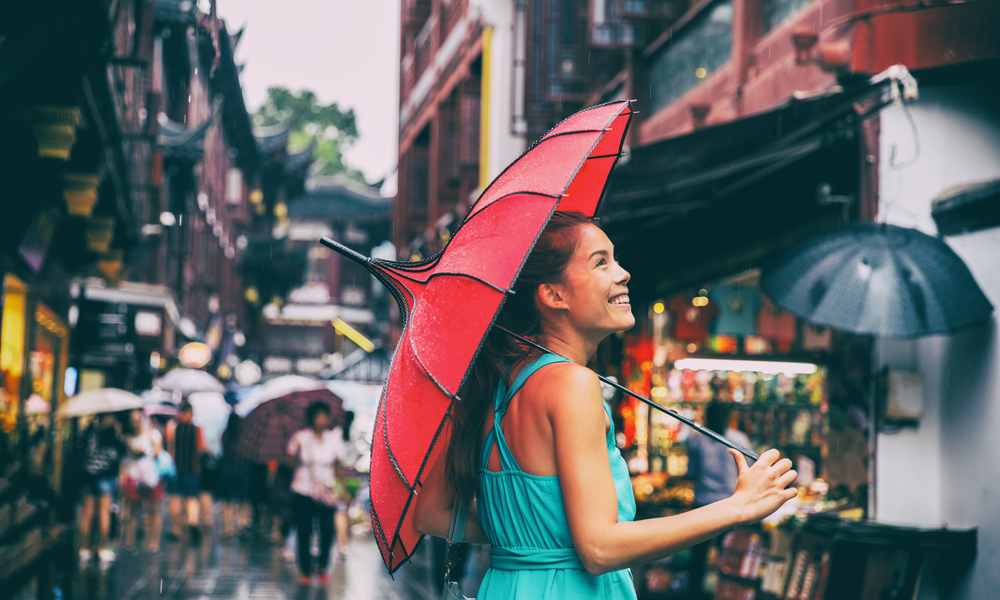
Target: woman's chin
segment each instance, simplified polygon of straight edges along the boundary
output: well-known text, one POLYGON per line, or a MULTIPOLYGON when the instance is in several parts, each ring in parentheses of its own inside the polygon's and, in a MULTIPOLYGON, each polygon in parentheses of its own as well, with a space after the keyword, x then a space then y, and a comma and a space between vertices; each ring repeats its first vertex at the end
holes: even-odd
POLYGON ((636 320, 630 310, 625 314, 617 315, 613 325, 608 329, 610 329, 609 333, 617 333, 626 331, 634 327, 636 320))

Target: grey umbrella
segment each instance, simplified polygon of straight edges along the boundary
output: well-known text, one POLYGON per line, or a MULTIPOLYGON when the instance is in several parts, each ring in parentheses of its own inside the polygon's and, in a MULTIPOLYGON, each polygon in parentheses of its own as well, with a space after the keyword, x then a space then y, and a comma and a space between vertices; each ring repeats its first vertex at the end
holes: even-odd
MULTIPOLYGON (((763 266, 760 285, 778 305, 812 322, 863 335, 906 338, 954 332, 987 319, 992 311, 992 307, 962 260, 941 240, 914 230, 885 224, 855 223, 807 239, 793 246, 763 266)), ((869 519, 877 517, 875 468, 878 436, 869 434, 870 467, 869 472, 869 519)), ((874 431, 878 430, 877 402, 869 402, 869 417, 874 431)), ((876 397, 877 378, 871 377, 870 397, 876 397)), ((872 373, 878 371, 878 360, 872 352, 872 373)))
POLYGON ((954 332, 987 319, 993 309, 962 260, 941 240, 915 230, 885 224, 855 223, 804 240, 770 261, 762 270, 761 285, 777 304, 811 322, 859 334, 901 338, 909 338, 954 332))

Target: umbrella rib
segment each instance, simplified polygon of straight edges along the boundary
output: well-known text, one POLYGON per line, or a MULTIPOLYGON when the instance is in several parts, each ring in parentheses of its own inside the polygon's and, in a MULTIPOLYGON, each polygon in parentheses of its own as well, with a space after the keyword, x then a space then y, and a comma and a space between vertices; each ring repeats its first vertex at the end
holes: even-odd
MULTIPOLYGON (((478 205, 485 195, 502 176, 530 152, 536 148, 541 142, 548 138, 549 133, 557 129, 564 123, 574 116, 572 116, 565 119, 551 129, 541 138, 524 151, 519 157, 512 162, 494 178, 476 201, 470 208, 470 213, 478 205)), ((621 109, 610 119, 609 123, 612 122, 620 116, 624 110, 630 107, 631 101, 613 101, 586 109, 588 111, 606 107, 619 102, 622 104, 621 109)))
POLYGON ((414 357, 428 379, 432 381, 450 400, 461 400, 458 396, 451 392, 430 373, 430 371, 420 357, 412 338, 412 336, 409 336, 409 344, 414 357))
POLYGON ((390 548, 390 554, 392 554, 391 548, 395 546, 396 541, 398 540, 407 557, 412 554, 406 552, 406 548, 399 534, 403 520, 408 511, 413 499, 416 495, 416 485, 419 481, 420 476, 423 472, 427 465, 427 461, 434 447, 437 443, 445 424, 450 416, 451 408, 450 406, 444 417, 441 421, 418 471, 415 480, 415 485, 411 489, 411 493, 408 497, 402 511, 400 520, 395 529, 396 532, 393 539, 393 544, 390 548))
POLYGON ((383 410, 382 413, 384 445, 386 453, 398 475, 404 484, 411 493, 415 491, 415 487, 410 485, 406 478, 393 453, 389 442, 388 435, 387 410, 383 410))
MULTIPOLYGON (((729 440, 723 436, 672 410, 662 406, 636 393, 608 378, 598 374, 600 380, 660 411, 678 420, 705 435, 743 454, 749 459, 758 460, 759 456, 755 453, 729 440)), ((510 336, 541 351, 561 357, 562 356, 520 335, 508 330, 501 326, 495 324, 496 328, 510 336)))
POLYGON ((520 196, 527 195, 554 199, 557 200, 565 194, 549 194, 536 191, 526 190, 518 190, 507 193, 492 200, 490 204, 475 212, 470 211, 466 218, 462 221, 452 238, 453 240, 465 225, 480 215, 494 207, 501 204, 501 202, 515 196, 520 196))
POLYGON ((385 537, 384 531, 376 511, 374 502, 371 506, 371 513, 373 520, 374 527, 384 546, 387 550, 391 558, 392 551, 385 537))
MULTIPOLYGON (((621 158, 625 142, 625 137, 623 134, 619 142, 617 155, 611 167, 608 172, 608 176, 605 178, 603 187, 596 203, 595 204, 592 217, 596 217, 602 206, 607 196, 611 179, 610 174, 613 172, 621 158)), ((631 124, 634 112, 630 110, 627 119, 625 130, 627 132, 631 124)), ((615 116, 615 120, 620 117, 621 113, 615 116)), ((630 104, 626 105, 630 108, 630 104)))
POLYGON ((489 288, 502 294, 514 293, 514 289, 506 289, 486 281, 479 277, 471 274, 458 272, 436 272, 428 278, 428 282, 433 279, 442 276, 460 277, 473 280, 489 288))

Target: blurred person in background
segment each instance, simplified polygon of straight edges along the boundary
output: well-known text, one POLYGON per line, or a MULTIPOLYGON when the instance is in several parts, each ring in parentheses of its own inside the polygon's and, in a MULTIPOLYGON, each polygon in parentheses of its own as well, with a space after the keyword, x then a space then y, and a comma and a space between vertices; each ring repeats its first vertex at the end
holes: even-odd
POLYGON ((168 451, 174 459, 176 474, 168 491, 172 538, 177 539, 183 536, 181 510, 183 504, 186 511, 186 524, 193 543, 200 543, 201 535, 199 528, 199 497, 201 490, 201 455, 204 451, 204 443, 200 428, 193 424, 193 407, 185 402, 181 407, 177 420, 169 422, 166 429, 166 439, 168 451))
POLYGON ((328 404, 317 401, 308 406, 306 414, 308 426, 293 435, 287 446, 288 463, 296 466, 291 488, 293 495, 300 575, 300 584, 308 586, 314 573, 318 575, 321 585, 330 581, 327 573, 334 530, 334 513, 343 496, 343 483, 338 481, 337 471, 341 469, 344 452, 343 432, 328 429, 331 422, 331 411, 328 404), (315 572, 312 564, 311 543, 314 519, 319 521, 320 534, 318 563, 315 572))
POLYGON ((141 410, 133 410, 130 414, 130 436, 127 441, 128 451, 125 472, 126 476, 124 488, 125 510, 123 518, 124 539, 123 543, 125 551, 134 551, 139 518, 141 513, 144 521, 144 537, 147 550, 152 553, 158 552, 162 527, 162 516, 160 506, 163 496, 163 485, 157 460, 163 448, 162 434, 150 424, 148 419, 141 410))
POLYGON ((251 508, 249 500, 249 483, 250 473, 249 464, 238 454, 237 447, 242 419, 234 412, 229 415, 227 426, 222 437, 223 452, 219 464, 219 477, 217 491, 218 499, 223 503, 222 512, 224 527, 224 534, 227 539, 246 530, 249 526, 251 517, 251 508))
POLYGON ((339 557, 342 560, 346 558, 348 549, 350 524, 348 511, 358 488, 358 481, 355 463, 360 458, 352 439, 352 426, 355 415, 353 411, 346 411, 344 417, 344 423, 342 428, 335 428, 334 431, 341 434, 344 445, 343 451, 336 476, 343 482, 343 491, 339 498, 334 516, 334 520, 339 557))
POLYGON ((110 563, 117 557, 109 542, 112 497, 116 490, 123 461, 127 448, 122 436, 122 423, 113 413, 99 415, 97 423, 92 423, 81 438, 82 478, 83 501, 79 516, 80 549, 79 554, 81 561, 89 562, 93 556, 92 549, 91 528, 96 509, 99 537, 97 554, 101 562, 110 563))
MULTIPOLYGON (((723 445, 701 434, 695 434, 688 437, 688 477, 695 482, 693 508, 701 507, 731 497, 736 490, 739 473, 730 451, 723 445)), ((751 443, 747 435, 735 427, 736 423, 731 421, 731 410, 727 402, 712 401, 706 406, 704 426, 723 435, 730 440, 747 449, 751 448, 751 443)), ((711 546, 717 546, 722 535, 691 547, 691 581, 696 594, 701 594, 707 556, 711 546)))
POLYGON ((214 521, 214 504, 219 491, 219 457, 213 455, 207 444, 201 454, 199 505, 200 503, 200 529, 206 533, 210 531, 214 521))

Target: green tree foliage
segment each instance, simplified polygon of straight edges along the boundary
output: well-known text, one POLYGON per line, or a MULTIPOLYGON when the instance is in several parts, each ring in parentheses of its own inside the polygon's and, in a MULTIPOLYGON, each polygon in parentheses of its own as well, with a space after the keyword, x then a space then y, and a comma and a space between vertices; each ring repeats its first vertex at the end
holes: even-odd
POLYGON ((289 137, 289 151, 294 153, 314 145, 314 156, 321 175, 344 174, 364 184, 363 176, 359 171, 352 169, 343 162, 343 151, 358 139, 354 109, 343 110, 335 103, 321 105, 312 91, 302 90, 296 94, 286 88, 278 86, 268 88, 268 100, 255 112, 254 123, 261 127, 277 125, 283 123, 293 123, 293 129, 289 137))

